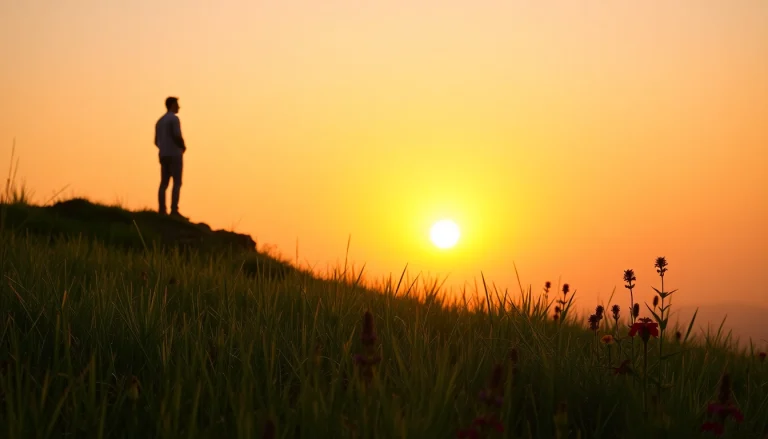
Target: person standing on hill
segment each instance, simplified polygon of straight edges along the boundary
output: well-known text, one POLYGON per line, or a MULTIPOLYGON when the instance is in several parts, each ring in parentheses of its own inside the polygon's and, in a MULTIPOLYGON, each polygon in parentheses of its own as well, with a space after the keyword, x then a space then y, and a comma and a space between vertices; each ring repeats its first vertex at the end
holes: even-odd
POLYGON ((183 164, 183 156, 186 150, 186 145, 181 133, 180 121, 177 115, 180 109, 177 97, 169 97, 164 101, 167 111, 157 122, 155 128, 155 144, 159 151, 159 159, 161 167, 161 178, 158 195, 159 213, 163 215, 167 214, 166 205, 166 193, 171 177, 173 182, 171 200, 171 215, 184 218, 179 212, 178 207, 182 182, 183 164))

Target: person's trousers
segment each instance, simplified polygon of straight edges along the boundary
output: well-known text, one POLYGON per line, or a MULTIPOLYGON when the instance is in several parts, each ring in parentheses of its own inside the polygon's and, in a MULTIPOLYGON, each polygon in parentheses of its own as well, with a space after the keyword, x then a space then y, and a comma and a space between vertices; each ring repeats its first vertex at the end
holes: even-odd
POLYGON ((166 192, 171 179, 173 179, 173 184, 171 198, 171 212, 178 212, 178 207, 182 182, 183 162, 183 156, 160 156, 161 174, 161 179, 158 196, 159 210, 162 213, 166 213, 166 192))

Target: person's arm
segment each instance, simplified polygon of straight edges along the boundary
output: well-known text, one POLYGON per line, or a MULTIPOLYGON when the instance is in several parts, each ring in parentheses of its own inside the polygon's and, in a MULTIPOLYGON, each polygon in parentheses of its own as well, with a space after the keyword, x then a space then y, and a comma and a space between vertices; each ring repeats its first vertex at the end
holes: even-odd
POLYGON ((171 127, 171 131, 172 137, 179 148, 185 151, 186 147, 185 142, 181 133, 180 122, 179 117, 172 118, 171 127))

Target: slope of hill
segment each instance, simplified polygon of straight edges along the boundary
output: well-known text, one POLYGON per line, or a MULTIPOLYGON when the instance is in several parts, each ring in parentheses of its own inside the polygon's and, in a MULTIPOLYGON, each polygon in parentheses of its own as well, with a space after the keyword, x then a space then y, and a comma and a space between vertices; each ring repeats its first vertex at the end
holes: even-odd
POLYGON ((0 393, 0 424, 4 437, 287 438, 452 438, 705 438, 713 430, 734 438, 763 438, 768 432, 768 361, 759 355, 746 355, 721 342, 702 344, 665 335, 661 347, 653 326, 642 325, 629 335, 626 321, 614 322, 608 315, 589 330, 566 309, 553 321, 551 310, 534 297, 482 296, 478 310, 446 305, 438 296, 423 300, 410 287, 390 286, 370 292, 354 282, 317 279, 256 251, 249 238, 144 212, 127 212, 75 199, 46 208, 20 205, 0 205, 0 393), (257 262, 250 273, 242 268, 249 259, 257 262), (282 276, 257 275, 282 271, 282 276))
POLYGON ((746 347, 751 341, 757 348, 764 349, 768 346, 768 309, 757 306, 735 303, 723 303, 693 307, 680 307, 673 315, 673 321, 678 318, 681 323, 689 322, 694 312, 698 311, 694 328, 696 336, 703 337, 708 333, 713 334, 717 333, 722 322, 722 331, 724 335, 730 332, 732 337, 738 340, 740 345, 746 347))
POLYGON ((84 237, 111 247, 136 250, 150 248, 174 249, 183 252, 196 251, 204 253, 234 252, 242 258, 242 269, 249 274, 260 273, 269 277, 282 278, 296 269, 290 264, 257 251, 256 243, 251 236, 224 230, 212 230, 207 224, 190 222, 150 211, 131 211, 116 207, 100 205, 81 198, 75 198, 46 206, 36 206, 22 203, 0 204, 0 230, 6 229, 15 233, 30 234, 45 237, 52 241, 84 237))

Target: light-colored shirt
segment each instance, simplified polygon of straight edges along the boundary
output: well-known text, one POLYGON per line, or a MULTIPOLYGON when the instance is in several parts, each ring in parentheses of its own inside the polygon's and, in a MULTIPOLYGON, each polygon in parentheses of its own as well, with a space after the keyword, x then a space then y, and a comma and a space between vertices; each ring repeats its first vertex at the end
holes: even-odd
POLYGON ((179 156, 183 155, 185 147, 183 138, 181 134, 180 121, 177 115, 172 112, 167 112, 157 121, 155 129, 155 144, 158 148, 160 157, 171 156, 179 156))

